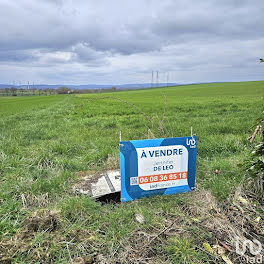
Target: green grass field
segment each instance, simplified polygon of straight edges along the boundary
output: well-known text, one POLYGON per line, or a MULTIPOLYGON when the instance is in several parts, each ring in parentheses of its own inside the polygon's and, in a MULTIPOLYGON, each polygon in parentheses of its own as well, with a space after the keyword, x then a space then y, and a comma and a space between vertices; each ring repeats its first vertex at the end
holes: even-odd
POLYGON ((190 136, 190 126, 198 137, 197 176, 198 188, 212 193, 220 207, 224 206, 228 198, 233 195, 245 174, 238 165, 247 158, 251 150, 251 145, 247 139, 253 133, 256 120, 264 109, 264 81, 252 82, 204 84, 99 94, 28 97, 0 97, 0 241, 0 263, 16 263, 72 263, 77 256, 86 257, 86 263, 93 263, 92 260, 103 263, 132 263, 129 259, 135 261, 152 260, 148 263, 221 263, 221 259, 209 254, 203 249, 202 241, 213 241, 214 237, 198 224, 199 220, 188 220, 188 213, 182 209, 182 205, 191 203, 193 193, 143 199, 125 204, 110 204, 102 205, 84 196, 73 194, 71 187, 77 181, 81 174, 111 168, 117 168, 119 160, 119 134, 122 130, 122 140, 127 140, 151 138, 190 136), (180 223, 187 220, 186 233, 168 237, 162 233, 160 238, 151 240, 151 233, 155 234, 167 227, 169 221, 180 223), (139 230, 148 235, 144 238, 153 241, 152 249, 137 257, 136 251, 129 251, 126 245, 136 245, 140 236, 133 236, 139 230), (32 228, 30 220, 43 219, 48 216, 53 220, 45 224, 32 228), (135 220, 135 214, 142 214, 145 220, 143 225, 135 220), (112 259, 112 262, 103 262, 104 258, 112 259), (214 174, 215 170, 219 170, 220 174, 214 174), (15 238, 18 244, 14 245, 15 238))

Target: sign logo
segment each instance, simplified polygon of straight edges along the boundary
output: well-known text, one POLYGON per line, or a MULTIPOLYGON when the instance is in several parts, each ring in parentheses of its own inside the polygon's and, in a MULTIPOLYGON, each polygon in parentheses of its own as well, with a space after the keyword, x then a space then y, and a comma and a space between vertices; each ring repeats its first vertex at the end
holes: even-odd
POLYGON ((189 138, 186 139, 186 143, 189 147, 190 145, 190 148, 196 148, 196 140, 194 138, 188 139, 189 138))

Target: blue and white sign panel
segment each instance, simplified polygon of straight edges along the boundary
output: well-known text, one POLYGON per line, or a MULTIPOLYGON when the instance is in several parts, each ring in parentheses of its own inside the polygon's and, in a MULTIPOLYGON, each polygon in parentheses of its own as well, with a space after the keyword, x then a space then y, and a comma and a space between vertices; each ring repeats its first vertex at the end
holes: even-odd
POLYGON ((197 138, 194 136, 192 137, 170 138, 160 139, 125 141, 120 142, 121 183, 121 200, 122 202, 155 195, 162 195, 178 193, 190 191, 194 188, 195 184, 196 162, 196 154, 197 138))

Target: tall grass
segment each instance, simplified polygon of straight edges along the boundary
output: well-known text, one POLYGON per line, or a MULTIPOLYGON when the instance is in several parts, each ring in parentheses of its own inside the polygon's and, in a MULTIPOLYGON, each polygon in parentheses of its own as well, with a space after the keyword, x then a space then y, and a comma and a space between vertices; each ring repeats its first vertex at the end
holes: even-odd
MULTIPOLYGON (((25 222, 33 211, 43 207, 58 208, 62 225, 57 242, 48 246, 49 256, 46 261, 57 263, 67 263, 70 254, 72 258, 81 254, 97 255, 99 248, 104 252, 114 256, 120 246, 120 241, 125 240, 128 235, 141 225, 134 220, 135 214, 139 212, 145 216, 144 228, 148 229, 151 225, 162 227, 167 216, 180 213, 172 208, 184 201, 183 196, 157 197, 117 206, 107 205, 103 207, 86 197, 77 196, 72 193, 71 187, 78 179, 78 175, 109 168, 118 163, 119 145, 119 134, 122 130, 122 140, 143 139, 153 137, 172 137, 189 136, 191 125, 198 138, 197 181, 200 187, 210 190, 220 202, 228 198, 242 179, 243 174, 237 166, 249 155, 249 143, 247 139, 257 118, 263 109, 264 82, 249 82, 245 83, 208 84, 112 93, 107 96, 99 94, 33 97, 21 98, 0 98, 0 239, 10 239, 25 226, 25 222), (91 237, 89 247, 85 246, 84 238, 91 237), (83 233, 84 237, 78 238, 77 231, 83 233), (118 162, 111 163, 111 159, 118 162)), ((177 239, 171 239, 171 245, 161 254, 170 254, 171 250, 185 248, 187 253, 193 251, 193 244, 185 241, 179 244, 177 239)), ((30 260, 30 252, 35 252, 37 246, 33 246, 25 252, 19 253, 15 256, 16 263, 37 263, 36 260, 30 260)), ((48 234, 42 231, 34 239, 40 248, 44 247, 48 234)), ((176 260, 186 258, 183 251, 182 255, 172 256, 167 259, 176 260)), ((204 258, 204 254, 195 254, 195 258, 204 258)))

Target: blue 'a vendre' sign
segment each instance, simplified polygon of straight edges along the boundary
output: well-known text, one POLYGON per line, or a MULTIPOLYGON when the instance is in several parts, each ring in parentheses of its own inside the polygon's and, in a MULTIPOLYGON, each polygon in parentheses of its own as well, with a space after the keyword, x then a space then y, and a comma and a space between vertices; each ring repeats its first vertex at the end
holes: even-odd
POLYGON ((196 154, 197 138, 194 136, 190 137, 172 138, 144 140, 124 141, 120 142, 121 183, 121 200, 122 202, 155 195, 164 195, 190 191, 194 189, 195 184, 196 162, 196 154))

